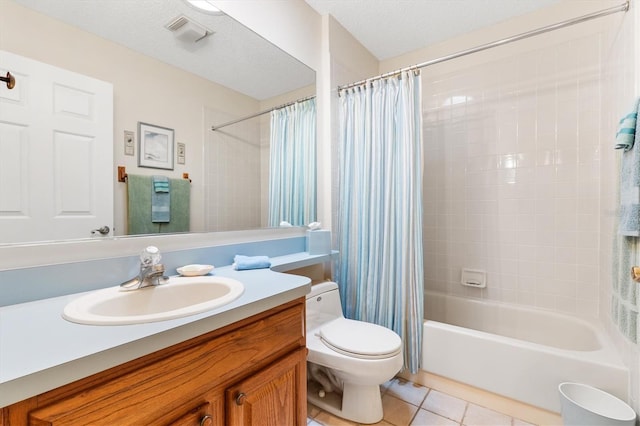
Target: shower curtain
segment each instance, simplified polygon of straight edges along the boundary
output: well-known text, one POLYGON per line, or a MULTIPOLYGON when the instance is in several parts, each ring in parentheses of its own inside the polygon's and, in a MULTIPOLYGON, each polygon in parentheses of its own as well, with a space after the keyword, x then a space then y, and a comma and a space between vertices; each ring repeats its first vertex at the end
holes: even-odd
POLYGON ((279 226, 282 220, 296 226, 306 225, 316 220, 316 112, 315 99, 300 102, 272 111, 271 116, 269 190, 269 201, 268 226, 279 226))
POLYGON ((421 89, 419 72, 407 72, 398 77, 378 80, 344 90, 340 96, 339 185, 337 232, 339 255, 337 271, 345 315, 349 318, 380 324, 397 332, 403 340, 404 366, 414 373, 419 369, 422 341, 424 285, 422 234, 422 176, 421 89))

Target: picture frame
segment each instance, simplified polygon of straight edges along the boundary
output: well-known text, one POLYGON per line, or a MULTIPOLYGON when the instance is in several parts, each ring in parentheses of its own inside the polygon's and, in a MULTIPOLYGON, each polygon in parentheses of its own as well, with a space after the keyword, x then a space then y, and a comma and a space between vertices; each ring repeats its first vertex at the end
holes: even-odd
POLYGON ((172 170, 174 169, 174 130, 167 128, 142 122, 138 122, 138 137, 139 141, 138 152, 138 166, 143 167, 172 170))

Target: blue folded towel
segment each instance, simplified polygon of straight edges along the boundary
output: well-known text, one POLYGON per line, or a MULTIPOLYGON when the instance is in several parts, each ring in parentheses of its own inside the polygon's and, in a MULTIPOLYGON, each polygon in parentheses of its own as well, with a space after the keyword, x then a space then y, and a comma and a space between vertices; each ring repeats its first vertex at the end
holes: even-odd
POLYGON ((616 135, 616 149, 623 149, 620 172, 620 202, 618 232, 621 235, 638 237, 640 234, 640 143, 635 144, 640 129, 637 125, 638 100, 634 100, 634 110, 623 118, 620 122, 618 131, 616 135))
POLYGON ((158 193, 165 193, 169 192, 169 182, 158 181, 154 181, 154 191, 158 193))
POLYGON ((168 176, 152 176, 152 185, 151 192, 152 190, 151 203, 151 218, 153 223, 170 223, 170 189, 168 176))
POLYGON ((236 255, 234 258, 234 270, 243 270, 256 269, 269 268, 271 265, 271 263, 268 256, 250 256, 236 255))
POLYGON ((634 144, 637 124, 637 120, 640 98, 635 100, 632 111, 619 121, 618 128, 616 135, 616 140, 615 149, 624 149, 625 152, 631 150, 634 144))

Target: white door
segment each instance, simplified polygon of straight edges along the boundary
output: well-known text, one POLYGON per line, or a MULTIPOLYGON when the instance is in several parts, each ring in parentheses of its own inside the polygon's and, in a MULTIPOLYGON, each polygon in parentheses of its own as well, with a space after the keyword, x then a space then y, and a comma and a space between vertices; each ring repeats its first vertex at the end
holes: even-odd
POLYGON ((16 79, 16 87, 10 91, 4 84, 0 84, 0 243, 86 238, 92 236, 92 230, 107 226, 113 230, 113 88, 111 84, 0 50, 0 73, 5 76, 8 70, 16 79))

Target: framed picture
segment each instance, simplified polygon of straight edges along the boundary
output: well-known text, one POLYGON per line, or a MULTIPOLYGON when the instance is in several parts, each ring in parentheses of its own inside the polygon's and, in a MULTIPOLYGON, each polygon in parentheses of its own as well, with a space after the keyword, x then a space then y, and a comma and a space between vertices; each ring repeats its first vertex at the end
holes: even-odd
POLYGON ((140 122, 138 124, 139 147, 138 152, 138 166, 143 167, 174 170, 174 131, 175 130, 140 122))

